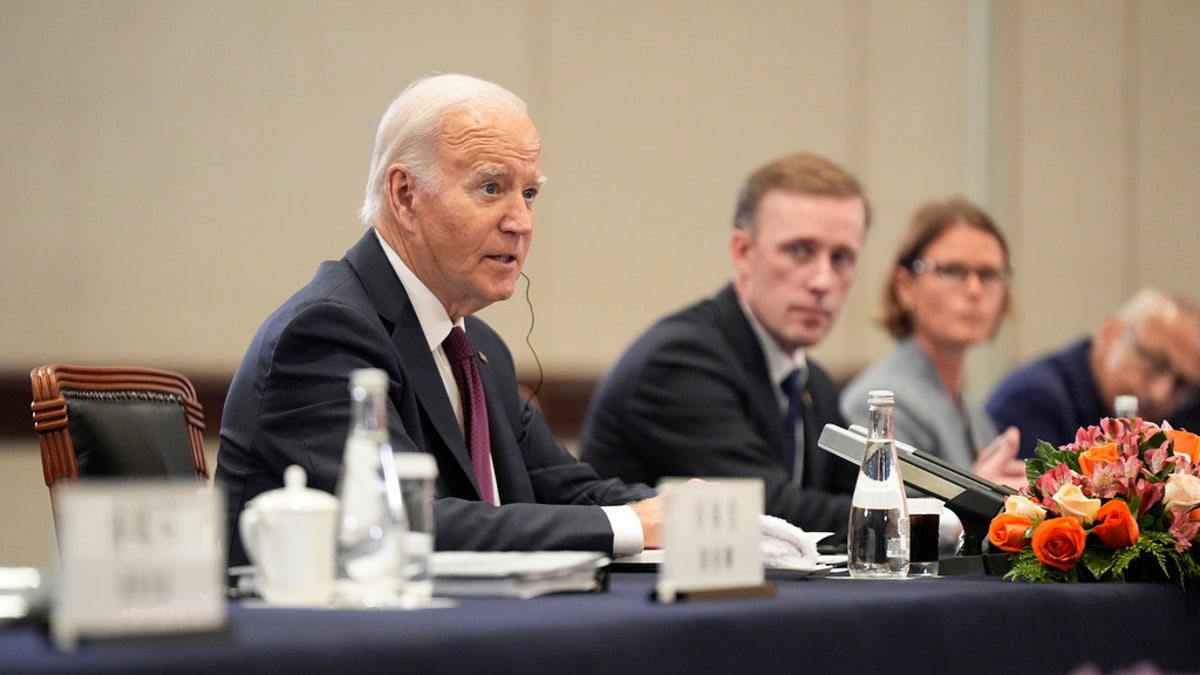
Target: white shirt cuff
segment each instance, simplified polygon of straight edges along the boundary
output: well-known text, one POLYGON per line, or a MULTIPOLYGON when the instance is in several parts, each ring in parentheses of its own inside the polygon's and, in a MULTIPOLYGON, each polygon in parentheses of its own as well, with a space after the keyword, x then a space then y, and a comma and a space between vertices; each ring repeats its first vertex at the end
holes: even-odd
POLYGON ((644 537, 640 520, 632 508, 625 505, 620 506, 607 506, 601 507, 610 522, 613 532, 613 556, 634 555, 642 552, 644 547, 644 537))

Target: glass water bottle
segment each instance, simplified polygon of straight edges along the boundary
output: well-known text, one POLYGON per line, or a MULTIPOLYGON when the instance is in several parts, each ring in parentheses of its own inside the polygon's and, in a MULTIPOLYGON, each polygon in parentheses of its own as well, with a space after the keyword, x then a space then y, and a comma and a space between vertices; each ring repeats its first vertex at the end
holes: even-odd
POLYGON ((869 428, 865 451, 853 495, 848 538, 848 565, 851 576, 858 578, 904 578, 909 566, 909 526, 905 492, 899 469, 893 434, 893 418, 894 396, 890 390, 873 390, 868 393, 869 415, 869 428))

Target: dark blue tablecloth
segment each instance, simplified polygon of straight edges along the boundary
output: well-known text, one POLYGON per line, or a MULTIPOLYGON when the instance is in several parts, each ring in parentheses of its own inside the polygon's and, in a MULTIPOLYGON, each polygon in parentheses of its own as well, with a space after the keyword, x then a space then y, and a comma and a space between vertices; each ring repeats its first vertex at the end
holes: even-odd
POLYGON ((1029 585, 979 575, 889 582, 826 578, 779 582, 777 596, 767 599, 690 601, 666 606, 649 601, 654 575, 618 572, 606 593, 549 596, 530 600, 488 599, 461 600, 456 608, 413 611, 287 610, 231 605, 228 629, 215 635, 85 642, 75 653, 55 652, 42 627, 22 626, 0 630, 0 673, 351 673, 355 675, 451 672, 604 674, 621 673, 1067 673, 1088 662, 1108 672, 1149 660, 1165 672, 1200 672, 1200 593, 1164 583, 1029 585))

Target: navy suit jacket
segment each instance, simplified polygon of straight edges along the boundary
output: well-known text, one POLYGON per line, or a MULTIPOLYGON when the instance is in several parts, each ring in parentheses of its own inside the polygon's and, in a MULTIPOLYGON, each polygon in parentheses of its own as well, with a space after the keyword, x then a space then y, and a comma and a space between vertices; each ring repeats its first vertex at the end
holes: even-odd
POLYGON ((1056 447, 1074 442, 1078 428, 1099 424, 1109 413, 1109 407, 1103 400, 1090 365, 1089 356, 1092 343, 1091 338, 1080 338, 1061 350, 1039 358, 1012 372, 995 388, 985 408, 1000 429, 1017 426, 1021 434, 1019 458, 1032 458, 1038 441, 1043 439, 1056 447))
POLYGON ((466 331, 477 353, 487 403, 493 461, 502 507, 481 502, 468 451, 431 352, 409 298, 371 229, 341 260, 322 263, 313 280, 271 315, 257 332, 231 384, 224 411, 215 481, 226 497, 230 565, 246 562, 237 531, 237 518, 247 501, 264 491, 281 487, 284 468, 293 463, 305 468, 310 486, 334 493, 339 475, 350 415, 349 374, 354 368, 382 368, 389 377, 388 410, 390 440, 395 450, 434 454, 439 470, 434 510, 436 545, 439 549, 508 550, 573 549, 612 552, 612 529, 600 505, 617 505, 654 495, 652 488, 599 478, 592 468, 577 461, 556 439, 537 410, 519 397, 513 359, 502 339, 479 318, 466 317, 466 331))
MULTIPOLYGON (((1045 440, 1055 447, 1074 442, 1078 429, 1099 424, 1102 419, 1112 414, 1110 401, 1103 400, 1090 361, 1093 338, 1079 338, 1059 350, 1035 359, 1013 371, 998 384, 987 403, 986 409, 1000 428, 1015 424, 1021 431, 1020 458, 1033 458, 1038 440, 1045 440)), ((1194 432, 1200 429, 1200 396, 1195 396, 1166 418, 1174 428, 1183 428, 1194 432)), ((1158 424, 1164 420, 1147 420, 1158 424)))
POLYGON ((763 477, 766 512, 812 531, 830 531, 845 535, 857 467, 818 448, 817 441, 826 422, 845 426, 838 408, 838 392, 828 373, 810 359, 807 392, 811 400, 806 419, 803 481, 799 487, 791 484, 791 471, 785 460, 784 426, 778 401, 762 350, 731 286, 727 286, 715 296, 660 321, 634 342, 602 381, 592 399, 581 435, 581 457, 603 475, 650 483, 669 476, 734 477, 763 477))

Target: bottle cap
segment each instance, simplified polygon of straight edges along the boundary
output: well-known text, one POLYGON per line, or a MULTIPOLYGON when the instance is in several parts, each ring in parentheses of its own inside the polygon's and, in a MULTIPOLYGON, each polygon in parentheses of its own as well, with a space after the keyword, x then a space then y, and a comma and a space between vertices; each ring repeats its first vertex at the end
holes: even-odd
POLYGON ((868 394, 868 405, 894 405, 894 393, 890 390, 871 390, 868 394))
POLYGON ((361 387, 373 390, 386 390, 388 383, 388 378, 385 370, 374 368, 367 368, 365 369, 356 369, 351 372, 350 379, 350 383, 352 387, 361 387))
POLYGON ((435 479, 438 474, 438 468, 434 457, 430 454, 422 452, 403 451, 392 454, 397 477, 403 479, 435 479))
POLYGON ((1127 395, 1120 395, 1115 397, 1114 402, 1114 412, 1117 418, 1131 418, 1136 417, 1139 403, 1137 396, 1127 395))

